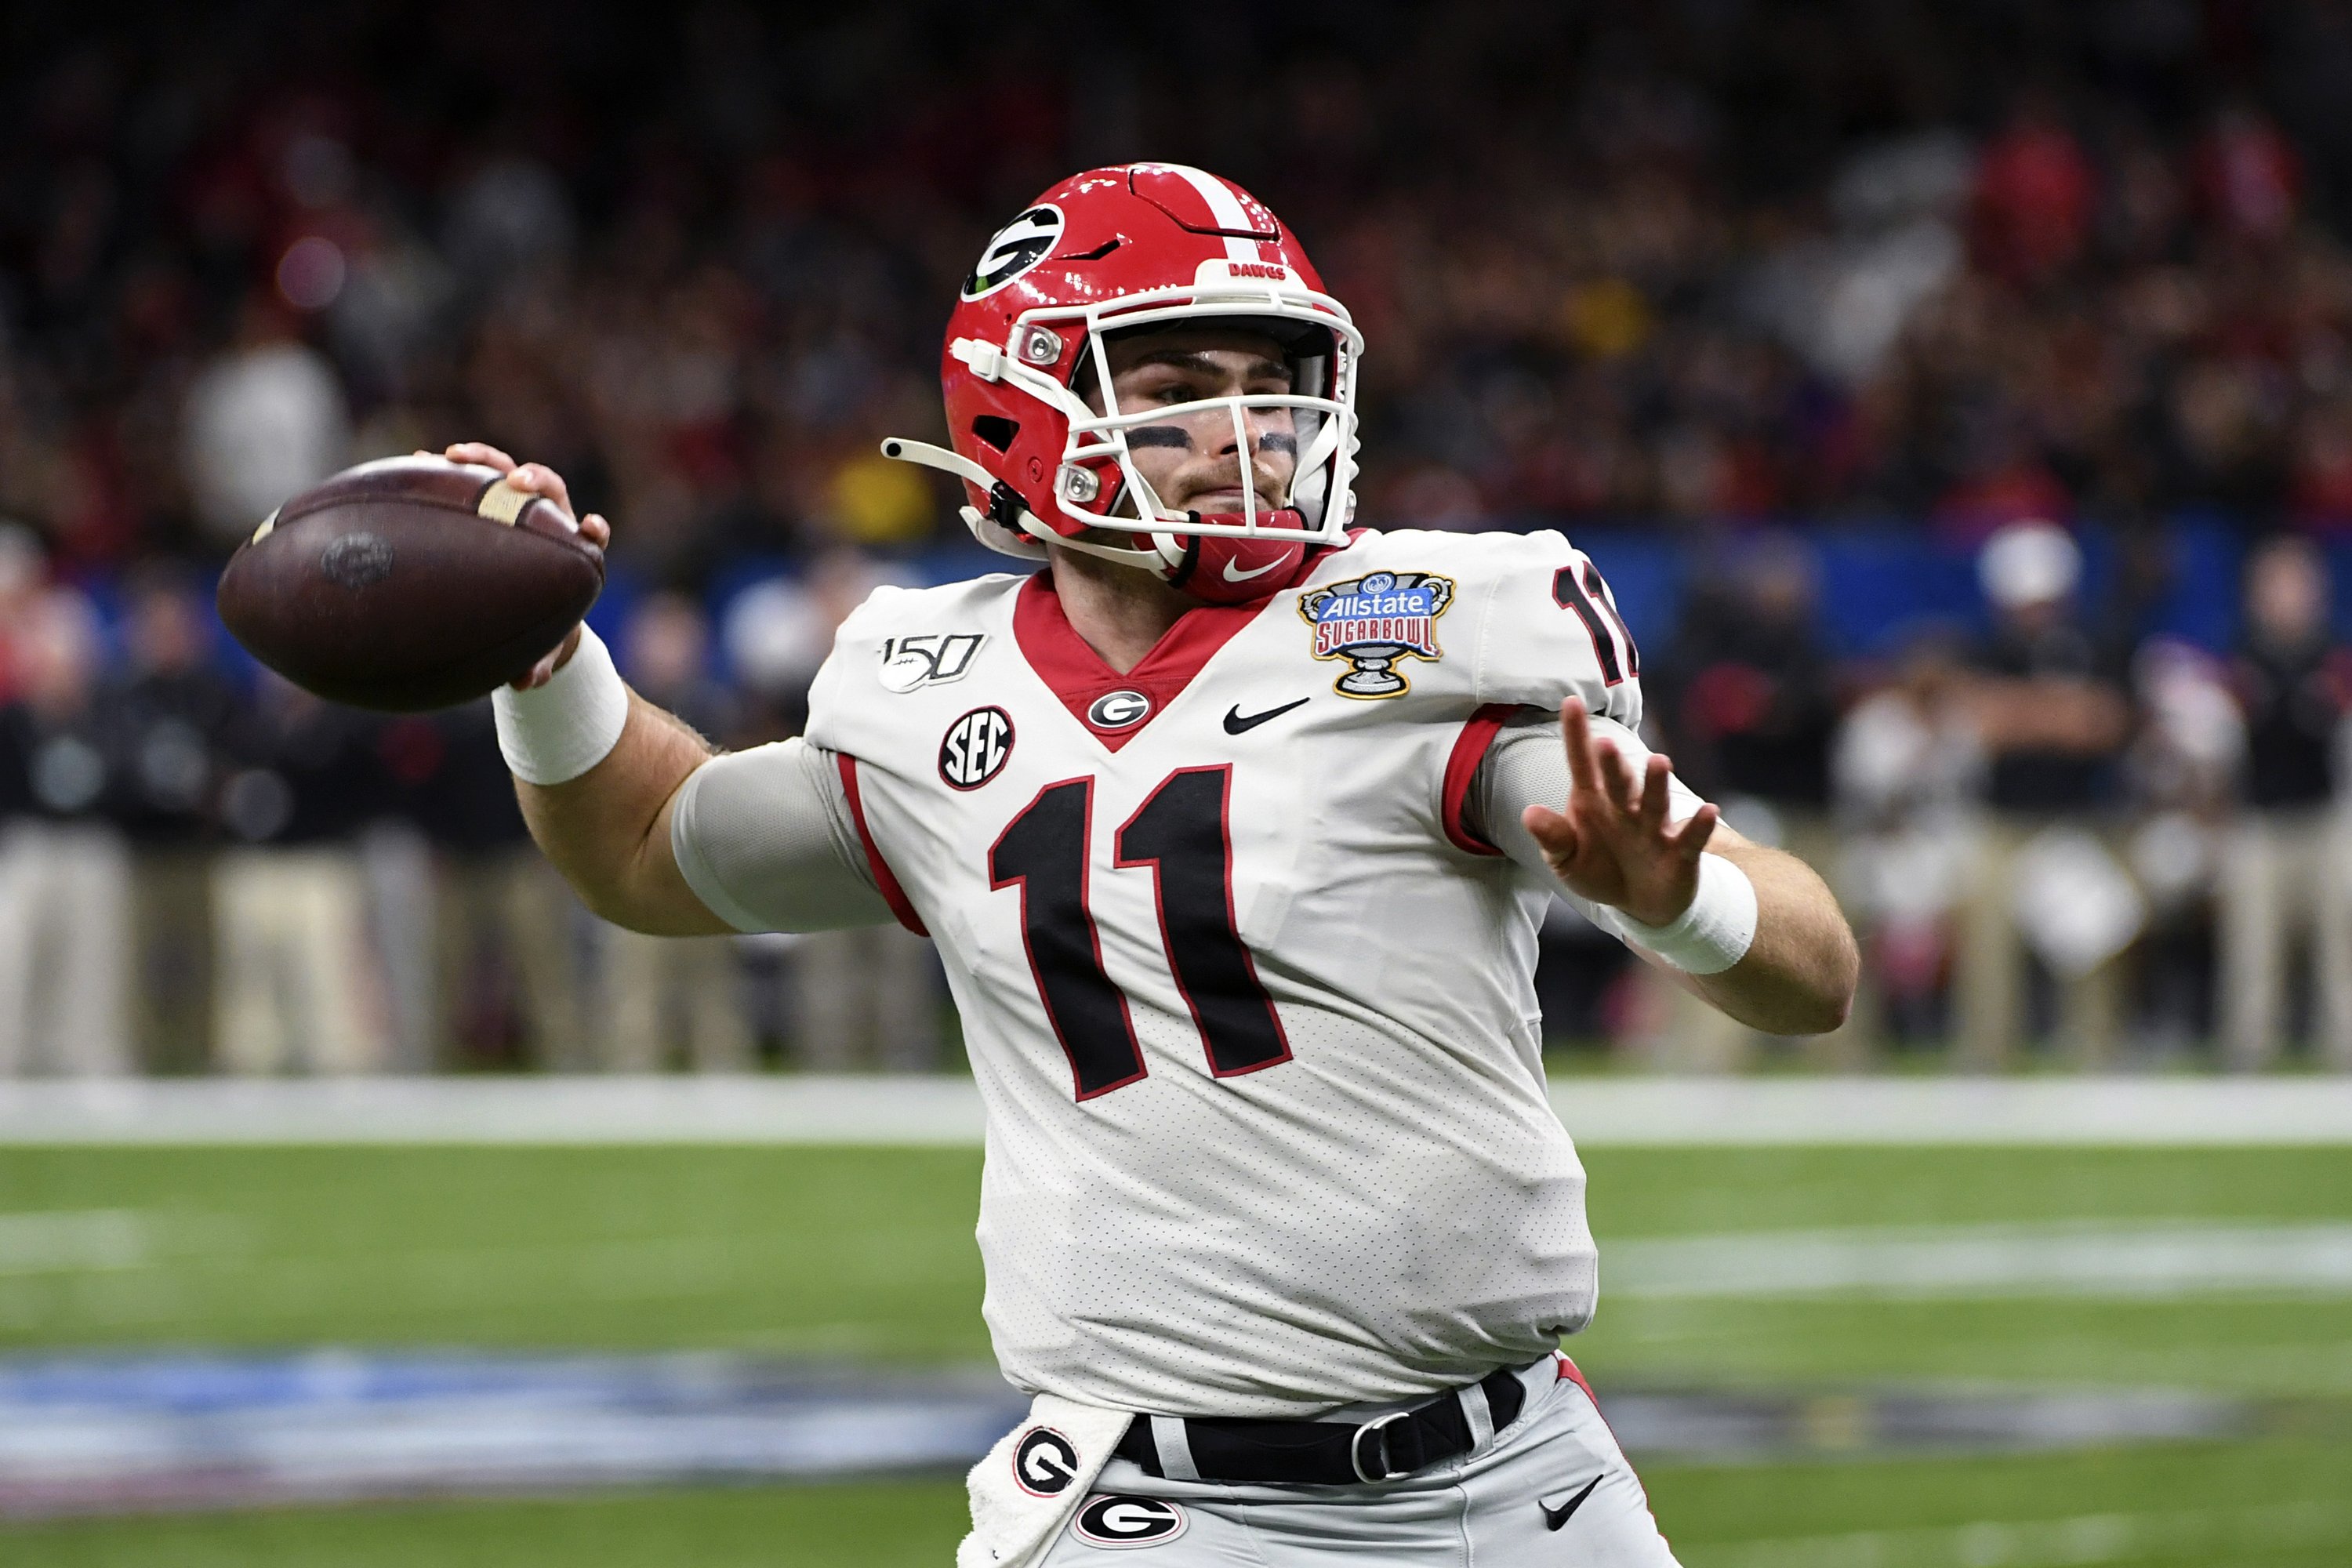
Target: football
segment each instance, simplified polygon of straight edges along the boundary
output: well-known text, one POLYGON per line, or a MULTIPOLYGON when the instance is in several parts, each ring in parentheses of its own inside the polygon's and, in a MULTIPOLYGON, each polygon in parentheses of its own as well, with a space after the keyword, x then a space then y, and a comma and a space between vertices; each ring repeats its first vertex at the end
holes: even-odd
POLYGON ((604 586, 604 557, 555 503, 506 485, 498 469, 428 457, 388 458, 352 468, 281 504, 236 552, 219 579, 216 601, 223 622, 240 643, 265 665, 321 698, 380 710, 415 711, 463 703, 522 676, 579 621, 604 586))

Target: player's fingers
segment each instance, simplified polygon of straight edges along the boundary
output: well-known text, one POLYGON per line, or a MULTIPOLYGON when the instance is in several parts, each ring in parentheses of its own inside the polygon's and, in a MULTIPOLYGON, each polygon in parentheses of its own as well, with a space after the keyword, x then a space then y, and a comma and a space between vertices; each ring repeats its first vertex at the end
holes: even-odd
POLYGON ((1579 839, 1573 826, 1563 814, 1549 806, 1538 805, 1525 807, 1521 822, 1547 856, 1561 858, 1572 858, 1577 850, 1579 839))
POLYGON ((1568 767, 1573 790, 1578 794, 1593 795, 1601 794, 1601 786, 1587 714, 1581 705, 1571 700, 1563 703, 1561 710, 1561 726, 1568 767))
POLYGON ((553 501, 569 515, 572 510, 566 484, 562 476, 547 466, 537 462, 526 462, 515 468, 508 476, 507 482, 514 488, 538 494, 553 501))
POLYGON ((1711 837, 1720 819, 1720 808, 1713 803, 1706 803, 1679 826, 1669 839, 1672 847, 1685 859, 1695 861, 1711 837))
POLYGON ((1645 832, 1656 835, 1664 829, 1670 794, 1669 782, 1672 771, 1671 760, 1664 755, 1653 754, 1647 761, 1642 784, 1639 819, 1645 832))
POLYGON ((516 461, 509 454, 486 443, 473 442, 451 443, 442 454, 448 461, 487 465, 505 473, 511 473, 517 467, 516 461))
POLYGON ((580 531, 583 538, 601 550, 608 546, 611 539, 611 529, 608 521, 597 513, 591 513, 580 520, 580 531))
POLYGON ((1640 780, 1631 763, 1616 746, 1608 745, 1596 747, 1602 754, 1609 797, 1620 811, 1629 816, 1638 815, 1641 789, 1640 780))

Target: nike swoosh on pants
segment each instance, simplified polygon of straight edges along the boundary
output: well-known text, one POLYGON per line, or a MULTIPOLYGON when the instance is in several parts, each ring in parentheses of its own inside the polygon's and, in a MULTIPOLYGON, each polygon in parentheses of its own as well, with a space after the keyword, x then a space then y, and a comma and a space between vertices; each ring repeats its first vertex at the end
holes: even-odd
POLYGON ((1544 1515, 1548 1529, 1553 1531, 1560 1530, 1596 1488, 1602 1478, 1597 1475, 1566 1502, 1556 1509, 1539 1500, 1539 1506, 1544 1515))

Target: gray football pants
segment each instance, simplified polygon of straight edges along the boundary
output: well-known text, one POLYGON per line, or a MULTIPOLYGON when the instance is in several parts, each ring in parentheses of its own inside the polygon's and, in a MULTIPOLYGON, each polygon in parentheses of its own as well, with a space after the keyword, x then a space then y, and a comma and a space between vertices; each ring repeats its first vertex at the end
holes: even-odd
POLYGON ((1400 1481, 1379 1486, 1232 1485, 1156 1479, 1130 1462, 1113 1458, 1041 1563, 1041 1568, 1117 1568, 1113 1552, 1135 1552, 1134 1568, 1298 1568, 1339 1561, 1498 1568, 1541 1564, 1546 1568, 1678 1568, 1637 1478, 1572 1366, 1562 1359, 1539 1363, 1521 1373, 1529 1395, 1517 1420, 1467 1455, 1400 1481))

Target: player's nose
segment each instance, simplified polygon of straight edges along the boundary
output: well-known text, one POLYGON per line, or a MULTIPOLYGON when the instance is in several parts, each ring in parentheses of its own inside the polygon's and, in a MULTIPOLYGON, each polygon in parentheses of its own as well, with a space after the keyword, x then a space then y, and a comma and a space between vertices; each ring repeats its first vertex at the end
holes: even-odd
POLYGON ((1238 426, 1228 416, 1223 423, 1223 440, 1212 444, 1210 449, 1216 457, 1232 458, 1239 452, 1242 435, 1245 431, 1252 455, 1261 457, 1276 452, 1296 456, 1297 440, 1289 410, 1283 408, 1244 408, 1238 426))

